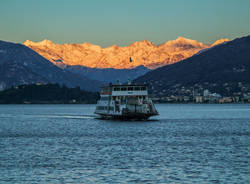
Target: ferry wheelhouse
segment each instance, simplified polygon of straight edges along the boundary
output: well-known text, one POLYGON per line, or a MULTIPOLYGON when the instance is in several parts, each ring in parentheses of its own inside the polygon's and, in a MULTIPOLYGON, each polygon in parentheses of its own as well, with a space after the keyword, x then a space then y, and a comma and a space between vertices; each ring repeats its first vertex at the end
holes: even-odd
POLYGON ((96 108, 95 113, 101 116, 101 118, 124 119, 147 119, 152 116, 159 115, 152 101, 148 96, 147 86, 143 85, 115 85, 111 84, 102 88, 101 93, 101 97, 97 104, 96 108))

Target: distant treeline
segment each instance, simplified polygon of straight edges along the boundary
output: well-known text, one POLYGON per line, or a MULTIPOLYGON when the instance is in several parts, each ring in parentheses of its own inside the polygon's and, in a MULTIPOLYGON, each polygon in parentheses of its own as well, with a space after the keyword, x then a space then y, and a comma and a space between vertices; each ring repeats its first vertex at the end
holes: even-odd
POLYGON ((70 104, 68 103, 85 104, 96 103, 99 98, 99 93, 95 92, 87 92, 80 89, 80 87, 70 88, 69 88, 65 86, 61 86, 58 84, 31 84, 29 85, 22 85, 17 87, 13 87, 4 91, 0 91, 0 104, 26 104, 24 103, 31 104, 70 104))

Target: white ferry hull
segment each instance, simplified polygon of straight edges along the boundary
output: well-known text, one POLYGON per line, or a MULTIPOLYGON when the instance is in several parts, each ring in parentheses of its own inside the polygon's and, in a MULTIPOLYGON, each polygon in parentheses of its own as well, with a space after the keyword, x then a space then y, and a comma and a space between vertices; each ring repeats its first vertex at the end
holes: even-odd
POLYGON ((133 112, 135 113, 120 114, 122 115, 116 114, 118 115, 114 114, 110 114, 100 113, 95 113, 99 115, 100 115, 100 119, 112 119, 129 120, 146 120, 153 116, 155 116, 159 114, 157 113, 146 113, 148 114, 143 113, 139 113, 133 112))

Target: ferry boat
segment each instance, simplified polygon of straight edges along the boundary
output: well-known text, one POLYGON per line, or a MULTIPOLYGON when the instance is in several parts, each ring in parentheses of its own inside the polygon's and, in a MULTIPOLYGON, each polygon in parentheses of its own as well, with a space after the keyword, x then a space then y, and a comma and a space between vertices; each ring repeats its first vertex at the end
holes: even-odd
POLYGON ((147 86, 143 85, 130 85, 132 84, 125 85, 120 84, 114 85, 111 84, 102 88, 101 93, 101 97, 97 104, 96 108, 94 113, 99 115, 102 119, 122 119, 127 120, 131 119, 140 120, 146 120, 152 116, 159 115, 152 101, 148 96, 147 86))

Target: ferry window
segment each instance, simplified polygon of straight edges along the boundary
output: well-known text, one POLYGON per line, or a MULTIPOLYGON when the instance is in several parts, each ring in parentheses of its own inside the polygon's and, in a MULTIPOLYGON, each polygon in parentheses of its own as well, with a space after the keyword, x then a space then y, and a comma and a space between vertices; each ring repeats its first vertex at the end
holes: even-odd
POLYGON ((114 107, 110 106, 107 108, 111 111, 114 111, 114 107))
POLYGON ((108 99, 108 97, 101 97, 101 99, 99 100, 103 101, 107 101, 108 99))
POLYGON ((133 87, 128 87, 128 91, 133 91, 133 87))
POLYGON ((107 92, 108 90, 107 86, 106 88, 105 86, 103 89, 102 87, 102 92, 107 92))
POLYGON ((98 106, 97 109, 100 110, 104 110, 106 108, 103 106, 98 106))
POLYGON ((120 91, 120 88, 116 87, 118 88, 114 88, 114 91, 120 91))
POLYGON ((146 90, 146 87, 141 87, 141 90, 146 90))
POLYGON ((140 90, 140 87, 135 87, 135 90, 138 91, 140 90))
POLYGON ((122 91, 126 91, 128 89, 126 87, 122 87, 121 90, 122 91))

